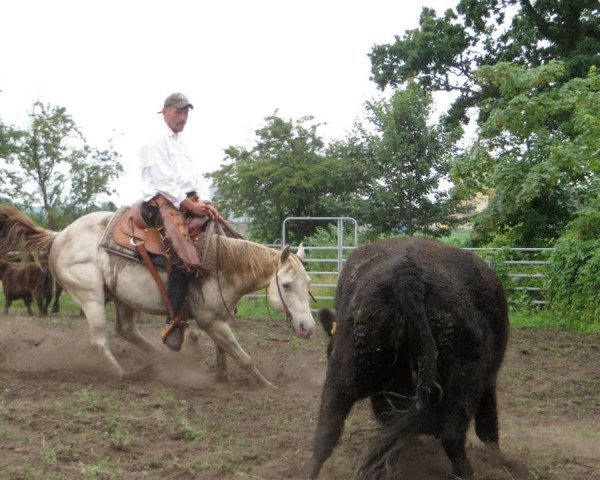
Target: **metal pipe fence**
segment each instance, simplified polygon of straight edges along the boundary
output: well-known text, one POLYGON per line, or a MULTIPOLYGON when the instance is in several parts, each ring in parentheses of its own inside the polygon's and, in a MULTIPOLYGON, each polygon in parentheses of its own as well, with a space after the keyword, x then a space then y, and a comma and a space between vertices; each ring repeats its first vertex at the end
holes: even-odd
MULTIPOLYGON (((549 304, 546 285, 548 258, 555 248, 524 248, 463 248, 475 253, 483 258, 493 267, 503 266, 495 269, 503 279, 510 298, 512 291, 520 295, 519 301, 536 305, 545 306, 549 304)), ((313 280, 311 290, 316 292, 315 299, 332 306, 339 276, 347 257, 356 246, 312 246, 304 245, 307 256, 304 260, 308 274, 313 280), (320 256, 315 256, 320 252, 336 252, 336 258, 320 256), (333 268, 326 268, 329 264, 333 268)), ((256 293, 245 296, 247 298, 265 298, 265 293, 256 293)), ((269 244, 270 247, 279 248, 281 244, 269 244)), ((319 309, 313 307, 313 312, 319 309)))

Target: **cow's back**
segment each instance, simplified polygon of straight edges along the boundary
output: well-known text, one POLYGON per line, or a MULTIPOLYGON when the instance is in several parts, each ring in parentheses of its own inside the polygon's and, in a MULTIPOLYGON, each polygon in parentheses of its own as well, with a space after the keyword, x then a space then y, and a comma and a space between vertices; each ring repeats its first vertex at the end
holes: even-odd
POLYGON ((497 366, 504 352, 508 331, 508 311, 502 283, 494 271, 480 258, 471 252, 425 237, 398 237, 358 247, 350 256, 340 276, 336 298, 338 328, 355 330, 362 327, 368 336, 378 336, 368 341, 394 340, 385 332, 404 319, 402 314, 411 315, 412 311, 404 312, 399 293, 411 293, 421 297, 428 317, 433 324, 436 336, 444 335, 445 330, 449 324, 462 326, 476 337, 484 338, 498 359, 497 366))

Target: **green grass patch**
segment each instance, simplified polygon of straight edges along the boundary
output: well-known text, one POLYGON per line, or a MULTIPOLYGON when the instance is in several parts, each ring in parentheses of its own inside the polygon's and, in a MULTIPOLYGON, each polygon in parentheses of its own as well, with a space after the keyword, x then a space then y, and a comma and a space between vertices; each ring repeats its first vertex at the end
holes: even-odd
POLYGON ((515 310, 510 310, 510 321, 512 326, 521 327, 528 327, 547 328, 569 330, 584 333, 600 333, 600 326, 597 324, 591 325, 580 322, 570 322, 551 310, 552 309, 531 309, 515 310))

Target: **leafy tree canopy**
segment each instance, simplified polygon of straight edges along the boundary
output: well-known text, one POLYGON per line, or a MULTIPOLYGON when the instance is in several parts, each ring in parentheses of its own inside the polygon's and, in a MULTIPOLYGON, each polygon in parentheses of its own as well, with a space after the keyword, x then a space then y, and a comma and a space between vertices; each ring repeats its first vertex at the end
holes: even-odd
POLYGON ((473 73, 481 67, 502 62, 512 62, 533 67, 541 66, 552 60, 562 60, 564 65, 563 81, 586 75, 590 67, 600 64, 600 3, 596 0, 464 0, 460 0, 455 10, 448 10, 438 17, 434 10, 427 8, 422 9, 419 28, 405 32, 403 37, 396 37, 393 43, 374 46, 370 55, 373 79, 380 88, 400 86, 411 78, 416 78, 421 86, 427 90, 455 92, 456 99, 449 112, 448 120, 452 122, 465 122, 467 108, 479 105, 482 100, 497 93, 492 89, 487 89, 477 83, 473 73))
POLYGON ((479 141, 455 162, 452 178, 456 186, 454 192, 456 196, 468 198, 478 192, 494 191, 488 210, 476 219, 474 229, 476 242, 489 243, 496 235, 504 245, 535 246, 550 244, 559 236, 569 221, 600 192, 600 125, 597 112, 600 108, 600 75, 596 68, 591 68, 586 78, 575 78, 562 83, 566 68, 563 62, 552 62, 532 69, 505 62, 481 68, 477 76, 484 88, 489 84, 496 88, 500 96, 484 102, 488 118, 481 126, 479 141))
POLYGON ((30 122, 26 130, 14 131, 6 137, 6 165, 1 167, 5 183, 0 184, 0 194, 11 199, 12 203, 28 211, 42 223, 53 229, 61 228, 82 214, 93 209, 99 195, 114 193, 109 185, 111 180, 117 177, 123 170, 118 160, 119 154, 110 146, 104 150, 92 148, 89 146, 73 120, 64 107, 55 107, 36 101, 29 116, 30 122))
POLYGON ((457 205, 449 200, 441 182, 448 177, 449 168, 448 157, 454 136, 440 124, 429 123, 432 103, 431 95, 426 93, 415 83, 409 83, 408 88, 397 90, 390 99, 367 102, 367 122, 356 126, 351 142, 362 146, 354 151, 354 164, 364 164, 368 169, 364 181, 358 185, 353 211, 360 223, 370 225, 373 235, 395 231, 400 231, 410 234, 418 232, 428 232, 435 235, 446 233, 448 227, 457 221, 453 215, 457 210, 457 205))
MULTIPOLYGON (((348 188, 348 182, 354 184, 353 174, 343 166, 335 155, 329 156, 324 141, 317 133, 319 124, 314 123, 312 117, 304 117, 295 122, 281 118, 275 113, 265 119, 265 125, 256 131, 256 144, 253 148, 230 147, 225 150, 226 156, 224 166, 209 175, 218 190, 217 202, 221 210, 239 216, 248 216, 252 218, 250 233, 256 240, 271 242, 281 237, 281 223, 287 217, 327 216, 339 215, 338 207, 342 193, 348 188)), ((295 242, 317 229, 318 223, 305 222, 297 226, 295 242)))

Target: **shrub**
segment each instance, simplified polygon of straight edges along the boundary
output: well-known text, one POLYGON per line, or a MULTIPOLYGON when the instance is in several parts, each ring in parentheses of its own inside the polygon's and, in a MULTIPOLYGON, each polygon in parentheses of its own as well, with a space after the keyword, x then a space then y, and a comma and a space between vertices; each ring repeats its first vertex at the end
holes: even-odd
POLYGON ((557 241, 556 250, 550 259, 549 278, 549 286, 553 309, 564 325, 582 330, 597 330, 600 325, 600 297, 598 293, 600 289, 600 199, 598 199, 570 225, 568 231, 557 241))

